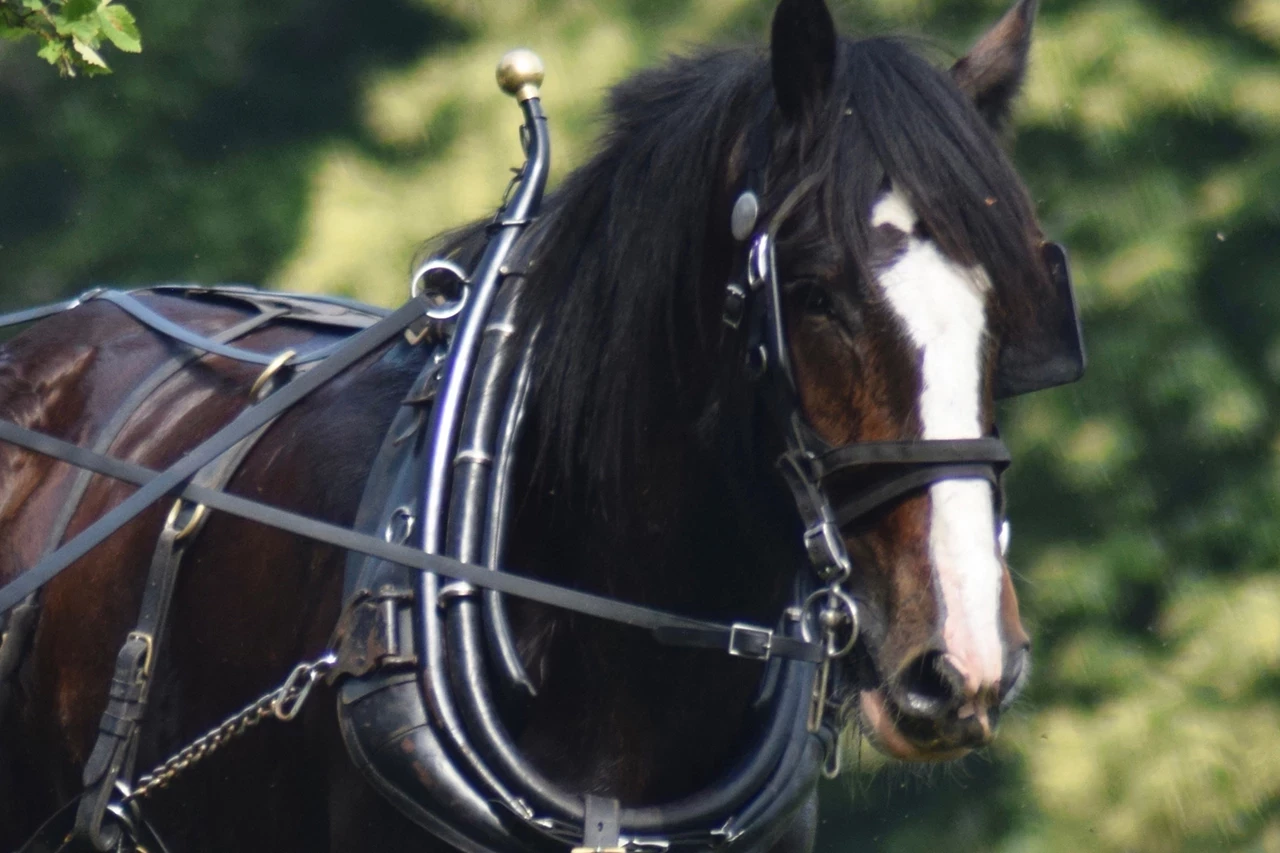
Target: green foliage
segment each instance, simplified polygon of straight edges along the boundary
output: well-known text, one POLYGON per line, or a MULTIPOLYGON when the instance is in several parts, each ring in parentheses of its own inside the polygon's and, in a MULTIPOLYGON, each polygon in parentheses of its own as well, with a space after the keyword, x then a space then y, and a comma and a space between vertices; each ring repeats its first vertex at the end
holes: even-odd
MULTIPOLYGON (((1009 403, 1001 422, 1018 460, 1009 477, 1016 582, 1035 645, 1031 695, 1005 718, 997 746, 954 767, 912 773, 850 745, 851 782, 824 789, 822 852, 993 853, 1280 851, 1280 307, 1280 0, 1044 0, 1028 87, 1011 145, 1049 232, 1072 247, 1092 362, 1083 384, 1009 403)), ((44 83, 31 52, 0 41, 0 288, 11 305, 103 283, 237 279, 349 294, 390 305, 403 298, 408 262, 422 238, 491 210, 518 158, 517 111, 492 83, 496 57, 519 43, 538 49, 549 66, 544 98, 554 127, 557 177, 587 155, 604 86, 669 51, 716 40, 761 39, 773 0, 604 0, 600 2, 439 0, 357 5, 340 1, 130 0, 147 23, 147 58, 99 87, 72 90, 44 83)), ((1007 0, 853 0, 833 4, 850 32, 922 31, 958 53, 1003 11, 1007 0)))
POLYGON ((29 303, 105 282, 125 286, 160 281, 225 280, 262 282, 281 264, 297 241, 307 214, 311 175, 322 152, 340 144, 381 156, 361 122, 367 80, 464 36, 460 23, 408 0, 356 5, 345 0, 203 0, 128 0, 146 28, 146 53, 90 86, 66 86, 22 43, 0 42, 0 300, 9 305, 29 303))
POLYGON ((105 40, 123 52, 138 53, 142 48, 141 38, 134 16, 127 8, 108 0, 0 0, 0 38, 16 41, 30 35, 42 41, 38 56, 57 68, 62 76, 73 77, 82 72, 91 75, 110 73, 110 69, 99 51, 105 40))

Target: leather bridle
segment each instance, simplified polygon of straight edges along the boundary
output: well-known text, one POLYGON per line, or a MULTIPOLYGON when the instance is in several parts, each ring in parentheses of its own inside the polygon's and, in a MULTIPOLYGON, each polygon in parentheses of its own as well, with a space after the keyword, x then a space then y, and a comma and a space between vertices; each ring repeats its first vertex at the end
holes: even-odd
MULTIPOLYGON (((801 406, 786 328, 775 238, 791 204, 787 203, 762 225, 760 215, 769 155, 769 133, 759 129, 749 135, 744 185, 734 204, 730 226, 741 253, 736 274, 726 288, 722 319, 726 334, 736 345, 745 345, 747 372, 784 445, 777 465, 802 522, 805 553, 823 588, 808 597, 804 624, 807 639, 819 639, 827 653, 811 704, 810 725, 816 729, 826 704, 830 662, 851 652, 858 640, 860 621, 855 596, 845 587, 854 570, 843 536, 850 527, 916 491, 945 480, 979 479, 991 482, 997 501, 995 537, 1004 525, 1002 475, 1012 458, 999 436, 949 440, 864 441, 833 447, 810 426, 801 406), (859 476, 867 484, 851 491, 842 489, 836 501, 832 497, 834 482, 859 476)), ((790 203, 803 191, 803 183, 791 193, 790 203)))

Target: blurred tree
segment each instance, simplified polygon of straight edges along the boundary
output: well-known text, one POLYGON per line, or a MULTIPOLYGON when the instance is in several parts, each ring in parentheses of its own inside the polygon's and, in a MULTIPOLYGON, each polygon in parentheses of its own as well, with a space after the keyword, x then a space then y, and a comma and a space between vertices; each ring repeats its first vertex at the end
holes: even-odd
MULTIPOLYGON (((1280 0, 1043 0, 1034 62, 1012 149, 1051 233, 1073 248, 1093 365, 1085 383, 1008 404, 1002 419, 1017 459, 1009 481, 1015 532, 1011 557, 1037 660, 1030 695, 1005 721, 997 747, 949 768, 913 771, 891 766, 850 743, 851 781, 824 790, 822 853, 1030 852, 1280 851, 1280 412, 1280 0)), ((288 288, 341 292, 390 305, 402 299, 409 259, 422 238, 490 211, 518 157, 515 109, 492 85, 493 63, 505 49, 526 43, 544 55, 559 175, 583 158, 598 127, 593 121, 604 87, 664 53, 711 41, 762 39, 774 0, 420 0, 352 7, 333 0, 255 5, 236 0, 133 2, 148 27, 147 56, 96 88, 53 89, 27 51, 0 50, 0 287, 9 302, 27 302, 102 281, 266 279, 288 288)), ((849 33, 923 32, 957 54, 1003 11, 1010 0, 834 0, 849 33)))
POLYGON ((198 3, 143 0, 131 4, 148 23, 146 58, 120 67, 114 77, 91 86, 66 87, 46 73, 24 45, 0 41, 0 287, 5 303, 20 304, 98 283, 137 284, 161 280, 216 279, 262 281, 296 242, 316 153, 327 140, 343 139, 376 157, 376 147, 360 122, 361 92, 367 73, 404 63, 465 36, 465 29, 452 18, 407 0, 356 6, 339 0, 287 0, 266 4, 235 0, 198 3))

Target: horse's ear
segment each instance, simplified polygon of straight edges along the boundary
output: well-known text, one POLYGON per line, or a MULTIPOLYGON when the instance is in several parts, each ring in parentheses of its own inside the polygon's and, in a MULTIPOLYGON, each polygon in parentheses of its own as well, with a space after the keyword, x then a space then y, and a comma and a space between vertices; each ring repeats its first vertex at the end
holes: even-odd
POLYGON ((971 97, 980 112, 992 126, 999 128, 1003 125, 1020 90, 1025 75, 1038 0, 1018 0, 1012 9, 988 32, 979 40, 966 56, 957 61, 951 70, 952 77, 961 90, 971 97))
POLYGON ((777 101, 782 112, 789 120, 798 121, 813 113, 817 104, 825 97, 833 79, 837 49, 837 37, 834 22, 824 0, 781 0, 774 16, 772 28, 772 74, 777 101))

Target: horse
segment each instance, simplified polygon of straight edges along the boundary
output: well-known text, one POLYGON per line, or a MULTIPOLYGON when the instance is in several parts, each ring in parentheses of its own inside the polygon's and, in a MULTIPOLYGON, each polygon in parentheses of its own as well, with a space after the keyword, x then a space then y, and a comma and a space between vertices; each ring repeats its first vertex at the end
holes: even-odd
MULTIPOLYGON (((785 442, 758 389, 760 350, 727 316, 725 285, 741 273, 740 207, 748 186, 775 251, 780 320, 800 417, 826 444, 986 440, 995 434, 995 398, 1037 388, 1036 371, 1053 359, 1062 301, 1031 201, 998 141, 1026 72, 1036 0, 1021 0, 949 70, 939 70, 899 39, 841 39, 823 0, 780 0, 769 47, 709 50, 642 72, 612 89, 600 150, 553 191, 526 235, 518 334, 530 354, 529 405, 515 474, 507 561, 528 577, 706 619, 771 624, 792 593, 804 530, 774 464, 785 442)), ((987 744, 1029 677, 1029 644, 1001 543, 1000 484, 970 474, 933 481, 881 502, 839 529, 859 622, 852 653, 833 662, 822 708, 889 756, 906 761, 948 761, 987 744)), ((530 601, 508 602, 517 652, 535 695, 509 724, 524 755, 557 785, 630 804, 670 800, 705 786, 740 754, 762 677, 758 660, 660 645, 638 630, 530 601)), ((144 767, 169 755, 324 651, 343 607, 343 551, 215 511, 187 548, 138 751, 144 767)), ((176 357, 185 359, 130 412, 108 447, 112 456, 162 470, 246 408, 262 368, 190 352, 102 300, 88 300, 13 337, 0 353, 0 418, 73 442, 92 443, 147 376, 176 357)), ((168 506, 154 506, 47 585, 0 730, 0 849, 16 848, 48 814, 76 798, 107 696, 115 652, 126 639, 144 595, 148 562, 168 506)), ((148 799, 147 816, 171 850, 451 850, 384 799, 354 767, 339 736, 334 702, 311 700, 295 725, 262 726, 231 741, 148 799)), ((433 350, 408 339, 369 355, 276 420, 237 466, 227 491, 350 527, 378 448, 433 350)), ((71 466, 8 446, 0 450, 0 583, 15 579, 47 550, 76 478, 71 466)), ((168 321, 205 336, 229 336, 247 315, 236 303, 156 291, 136 298, 168 321)), ((280 322, 240 332, 236 346, 263 353, 316 351, 343 339, 338 331, 280 322)), ((58 535, 72 536, 128 495, 129 485, 94 477, 58 535)), ((813 848, 817 792, 811 791, 768 845, 781 852, 813 848)), ((438 238, 432 251, 463 263, 475 257, 483 226, 438 238)), ((875 486, 876 473, 856 470, 835 486, 855 492, 875 486)))

